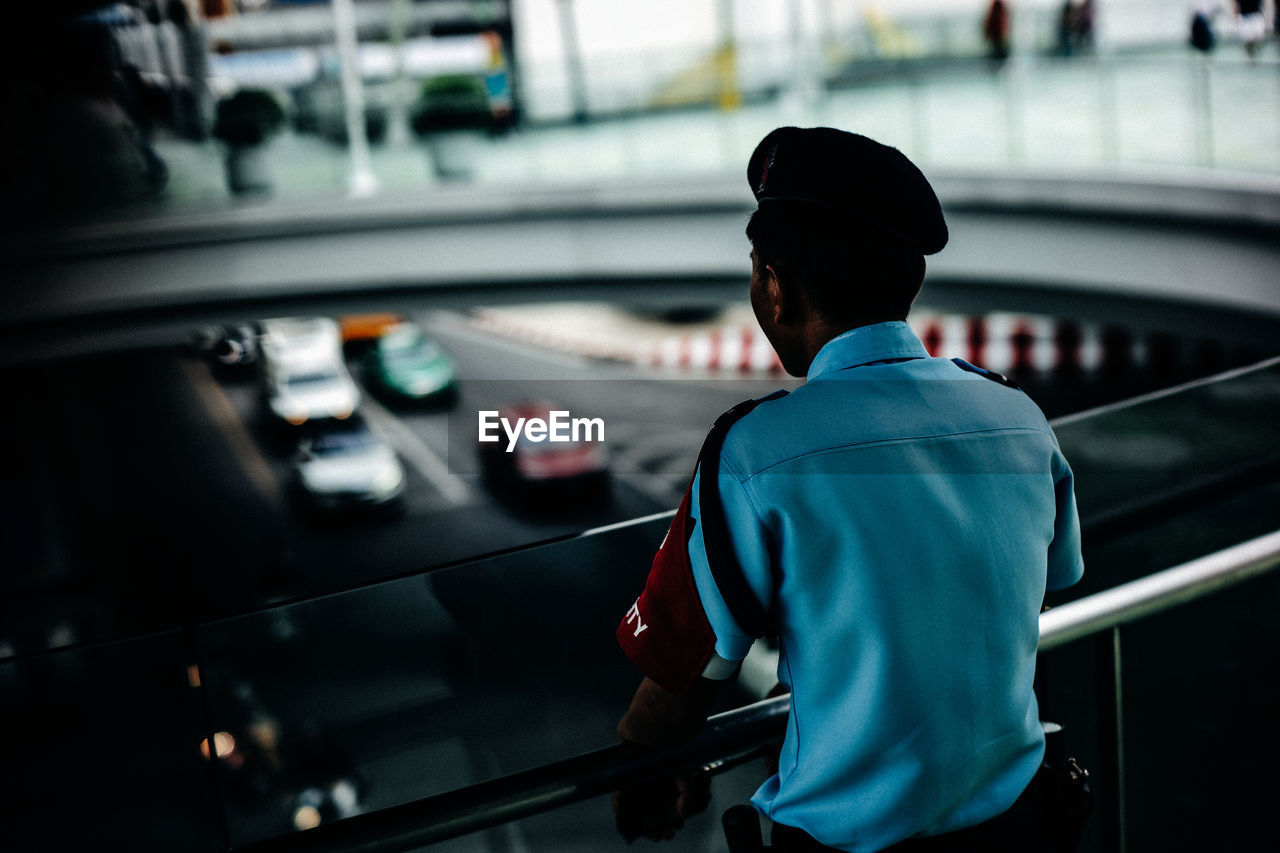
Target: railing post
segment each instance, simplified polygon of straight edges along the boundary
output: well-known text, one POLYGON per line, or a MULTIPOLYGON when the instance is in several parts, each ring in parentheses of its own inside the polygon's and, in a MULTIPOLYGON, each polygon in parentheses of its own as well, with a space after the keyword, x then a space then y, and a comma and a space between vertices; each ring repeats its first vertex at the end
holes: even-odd
POLYGON ((911 73, 908 79, 910 125, 910 138, 912 142, 912 156, 921 161, 929 161, 929 140, 925 85, 920 73, 911 73))
POLYGON ((1213 167, 1215 160, 1212 103, 1212 92, 1211 68, 1209 60, 1198 57, 1192 64, 1192 86, 1193 100, 1191 104, 1195 149, 1193 154, 1195 165, 1203 167, 1213 167))
POLYGON ((1100 774, 1099 796, 1103 837, 1103 848, 1106 853, 1126 853, 1125 822, 1125 785, 1122 672, 1120 628, 1116 626, 1109 631, 1097 634, 1095 639, 1096 667, 1098 683, 1100 774))
POLYGON ((1108 54, 1095 59, 1098 85, 1098 110, 1100 150, 1100 157, 1103 162, 1118 162, 1121 158, 1120 117, 1117 96, 1118 84, 1117 79, 1119 71, 1114 56, 1108 54))
POLYGON ((1002 78, 1005 87, 1006 109, 1007 155, 1011 163, 1022 163, 1025 158, 1025 123, 1028 65, 1030 58, 1015 50, 1005 63, 1002 78))

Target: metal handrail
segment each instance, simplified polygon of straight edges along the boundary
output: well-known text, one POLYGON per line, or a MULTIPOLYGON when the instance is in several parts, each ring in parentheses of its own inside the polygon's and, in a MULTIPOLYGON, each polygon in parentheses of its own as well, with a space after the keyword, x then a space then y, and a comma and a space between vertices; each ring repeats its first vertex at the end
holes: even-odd
POLYGON ((1280 530, 1076 601, 1042 614, 1040 651, 1046 651, 1086 637, 1095 637, 1095 657, 1098 673, 1099 788, 1108 795, 1100 799, 1101 839, 1105 853, 1125 853, 1127 846, 1126 813, 1126 763, 1121 626, 1249 580, 1280 566, 1280 530))
MULTIPOLYGON (((245 853, 284 853, 330 851, 377 853, 408 850, 562 807, 660 776, 699 768, 714 774, 756 757, 761 749, 782 739, 789 710, 789 697, 784 695, 711 717, 699 735, 681 746, 638 756, 619 745, 302 832, 233 847, 245 853)), ((1124 850, 1122 715, 1120 711, 1118 630, 1121 625, 1163 611, 1257 577, 1280 566, 1280 535, 1278 531, 1050 610, 1040 615, 1040 652, 1111 630, 1113 636, 1104 638, 1113 655, 1111 720, 1114 732, 1110 750, 1104 750, 1113 800, 1104 814, 1104 844, 1108 850, 1124 850)))
POLYGON ((1040 651, 1046 651, 1199 598, 1223 588, 1247 581, 1280 566, 1280 530, 1273 532, 1180 565, 1051 609, 1040 616, 1040 651))
POLYGON ((779 696, 710 717, 698 735, 686 743, 663 750, 637 753, 637 749, 619 744, 480 783, 297 833, 233 847, 239 853, 321 853, 347 853, 409 850, 562 807, 645 781, 683 771, 700 769, 715 775, 756 757, 760 748, 782 740, 790 705, 789 696, 779 696))

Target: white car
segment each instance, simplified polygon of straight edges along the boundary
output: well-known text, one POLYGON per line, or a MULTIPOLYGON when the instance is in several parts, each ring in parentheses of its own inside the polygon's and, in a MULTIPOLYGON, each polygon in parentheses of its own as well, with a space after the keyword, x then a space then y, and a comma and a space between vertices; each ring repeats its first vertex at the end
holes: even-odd
POLYGON ((279 419, 295 426, 318 420, 347 418, 354 412, 360 400, 360 392, 345 365, 338 323, 326 317, 297 317, 263 320, 260 350, 267 403, 273 414, 279 419))
POLYGON ((356 414, 346 420, 309 426, 302 435, 293 462, 296 484, 308 507, 324 512, 357 510, 397 506, 405 488, 404 470, 394 450, 371 431, 361 416, 356 414))

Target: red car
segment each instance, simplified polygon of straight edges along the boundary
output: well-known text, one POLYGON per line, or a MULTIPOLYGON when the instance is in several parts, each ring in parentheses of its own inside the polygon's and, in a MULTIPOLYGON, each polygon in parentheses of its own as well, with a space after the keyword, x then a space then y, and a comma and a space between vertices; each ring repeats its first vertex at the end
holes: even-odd
POLYGON ((562 504, 608 499, 608 456, 602 419, 573 418, 567 406, 544 400, 527 400, 506 405, 492 412, 481 412, 479 455, 485 478, 500 495, 523 500, 544 499, 562 504))

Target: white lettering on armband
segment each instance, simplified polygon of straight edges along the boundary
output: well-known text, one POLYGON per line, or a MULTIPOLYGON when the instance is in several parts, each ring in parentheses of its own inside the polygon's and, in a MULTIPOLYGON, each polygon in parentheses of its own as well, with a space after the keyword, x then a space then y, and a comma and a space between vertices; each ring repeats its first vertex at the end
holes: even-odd
POLYGON ((637 602, 632 605, 627 614, 626 622, 630 625, 633 621, 636 626, 633 636, 637 637, 649 627, 642 621, 637 602))

